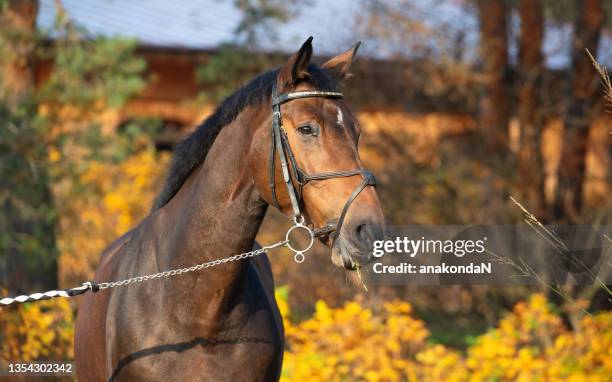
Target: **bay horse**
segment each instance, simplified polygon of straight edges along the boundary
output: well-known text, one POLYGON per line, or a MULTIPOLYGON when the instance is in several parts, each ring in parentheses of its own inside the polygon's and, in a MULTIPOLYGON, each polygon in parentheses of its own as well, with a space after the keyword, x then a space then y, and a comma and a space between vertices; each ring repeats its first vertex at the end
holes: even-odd
MULTIPOLYGON (((372 177, 362 166, 358 153, 359 124, 339 93, 340 85, 347 76, 359 44, 319 66, 311 63, 313 49, 310 37, 281 68, 263 73, 230 96, 188 137, 176 147, 165 184, 150 213, 139 225, 114 242, 102 255, 95 276, 95 282, 118 280, 192 265, 250 251, 255 245, 255 237, 269 205, 275 205, 287 216, 303 220, 313 229, 331 226, 333 232, 320 238, 331 250, 331 262, 353 274, 357 265, 371 261, 372 242, 383 237, 384 218, 372 177)), ((75 337, 75 360, 78 379, 82 381, 271 381, 279 379, 284 348, 282 320, 274 298, 274 285, 269 259, 263 255, 192 273, 82 295, 78 313, 75 337)))

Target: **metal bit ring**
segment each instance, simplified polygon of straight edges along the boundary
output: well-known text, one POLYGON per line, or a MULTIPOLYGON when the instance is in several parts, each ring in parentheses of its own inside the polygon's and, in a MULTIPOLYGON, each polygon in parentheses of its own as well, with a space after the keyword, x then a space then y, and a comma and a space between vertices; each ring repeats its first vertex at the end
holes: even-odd
POLYGON ((303 221, 301 222, 296 222, 296 224, 287 231, 285 239, 287 244, 286 244, 289 249, 294 253, 294 260, 298 263, 302 263, 305 259, 304 252, 308 251, 312 247, 314 243, 314 233, 308 226, 303 225, 303 221), (292 232, 298 229, 306 231, 309 237, 309 243, 303 248, 296 248, 292 245, 289 237, 292 232))

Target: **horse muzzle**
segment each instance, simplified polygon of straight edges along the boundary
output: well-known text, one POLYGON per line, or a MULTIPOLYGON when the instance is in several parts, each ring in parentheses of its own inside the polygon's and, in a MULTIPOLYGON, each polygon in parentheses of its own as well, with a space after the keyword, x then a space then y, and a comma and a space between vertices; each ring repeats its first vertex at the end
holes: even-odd
POLYGON ((337 236, 332 245, 332 262, 337 266, 345 268, 347 270, 355 270, 361 266, 369 263, 374 260, 372 253, 374 242, 383 239, 385 230, 383 225, 373 221, 366 220, 362 220, 354 223, 347 223, 342 231, 337 236))

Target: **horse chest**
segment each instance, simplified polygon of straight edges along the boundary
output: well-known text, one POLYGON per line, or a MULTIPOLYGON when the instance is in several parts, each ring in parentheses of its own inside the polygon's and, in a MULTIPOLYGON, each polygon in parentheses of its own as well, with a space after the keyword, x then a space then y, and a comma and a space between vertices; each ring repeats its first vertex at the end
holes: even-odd
MULTIPOLYGON (((116 380, 156 380, 171 374, 175 380, 256 381, 277 380, 282 362, 283 342, 282 323, 275 303, 258 280, 253 278, 254 273, 248 272, 240 293, 223 302, 231 307, 222 314, 206 317, 189 316, 180 312, 181 308, 167 310, 153 301, 143 304, 132 305, 129 314, 119 314, 113 326, 122 327, 122 334, 112 336, 115 340, 110 350, 113 367, 111 374, 117 376, 116 380), (153 310, 164 314, 150 314, 153 310), (140 320, 133 319, 140 316, 140 320)), ((216 301, 207 301, 212 305, 216 301)))

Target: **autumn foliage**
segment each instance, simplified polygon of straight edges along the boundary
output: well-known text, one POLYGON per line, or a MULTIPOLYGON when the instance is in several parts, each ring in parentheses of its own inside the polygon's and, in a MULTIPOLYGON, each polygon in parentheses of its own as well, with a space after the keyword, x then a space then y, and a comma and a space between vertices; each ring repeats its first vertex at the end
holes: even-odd
MULTIPOLYGON (((49 46, 40 45, 42 58, 53 67, 44 83, 21 101, 24 105, 0 113, 0 122, 12 128, 0 131, 4 150, 0 167, 2 178, 10 180, 0 199, 14 203, 15 216, 32 224, 49 220, 58 231, 36 230, 26 239, 14 223, 20 221, 6 214, 0 238, 0 249, 10 246, 15 258, 32 258, 21 286, 29 288, 28 279, 36 280, 37 260, 58 255, 59 287, 73 287, 92 277, 102 251, 113 241, 137 225, 147 215, 166 168, 170 155, 153 149, 154 129, 127 124, 118 110, 146 86, 144 59, 134 56, 136 42, 117 39, 80 39, 79 30, 60 17, 61 37, 49 46)), ((304 272, 304 267, 292 274, 275 271, 276 279, 293 286, 300 276, 309 288, 294 288, 295 294, 302 293, 300 304, 290 305, 288 287, 277 288, 277 300, 283 316, 286 343, 281 381, 609 381, 612 374, 612 312, 571 314, 567 323, 565 312, 541 294, 534 294, 517 304, 499 320, 491 320, 489 330, 475 337, 466 348, 454 348, 437 340, 433 329, 409 302, 399 299, 356 299, 332 305, 334 293, 326 282, 338 275, 321 270, 304 272), (316 301, 312 314, 303 315, 305 300, 310 307, 316 291, 328 300, 316 301)), ((459 61, 449 65, 426 65, 428 75, 415 75, 408 87, 418 83, 429 98, 461 97, 466 110, 406 112, 407 99, 401 99, 400 106, 358 111, 363 130, 361 155, 380 180, 378 190, 390 221, 435 224, 470 222, 507 222, 506 194, 536 190, 535 200, 543 205, 554 201, 564 139, 563 115, 552 115, 548 121, 539 121, 542 139, 536 134, 523 134, 543 153, 541 170, 529 159, 527 169, 535 172, 535 181, 517 185, 514 169, 508 164, 489 163, 489 153, 479 153, 482 136, 475 133, 482 127, 471 113, 475 97, 458 94, 461 89, 472 88, 478 74, 459 61), (435 70, 450 74, 437 76, 435 70)), ((58 299, 25 304, 0 310, 0 361, 72 360, 75 315, 79 312, 74 300, 58 299)), ((584 163, 585 172, 577 174, 588 198, 598 202, 593 206, 609 206, 609 160, 608 149, 609 117, 594 117, 588 144, 576 163, 584 163)), ((238 51, 224 48, 197 72, 200 85, 205 87, 206 101, 216 101, 248 77, 269 64, 238 51), (217 92, 210 89, 216 83, 224 84, 217 92)), ((503 83, 488 84, 490 115, 479 116, 483 125, 502 125, 502 131, 485 130, 487 141, 505 136, 508 115, 496 115, 506 101, 499 101, 503 83)), ((495 79, 504 79, 507 63, 499 62, 487 71, 495 79)), ((522 123, 536 126, 533 114, 520 115, 522 123)), ((505 57, 507 49, 491 49, 491 57, 505 57)), ((510 150, 521 143, 519 137, 508 136, 510 150)), ((537 99, 528 87, 521 102, 537 99)), ((14 33, 0 36, 0 43, 14 37, 14 33)), ((535 112, 534 106, 526 103, 521 110, 535 112)), ((580 300, 573 308, 579 311, 587 305, 580 300)), ((397 82, 406 82, 404 77, 388 77, 397 82)), ((537 53, 542 43, 531 41, 537 53)), ((363 86, 369 99, 373 89, 363 86)), ((13 81, 17 87, 29 81, 13 81)), ((385 23, 397 30, 398 23, 385 23)), ((593 82, 576 80, 577 85, 593 82)), ((497 23, 491 32, 504 26, 497 23)), ((583 125, 582 134, 590 130, 583 125)))
POLYGON ((352 301, 334 310, 322 301, 317 302, 314 317, 297 323, 291 323, 291 313, 283 299, 283 293, 277 293, 285 319, 287 343, 282 381, 538 381, 607 381, 612 372, 612 312, 607 312, 584 316, 572 331, 564 324, 559 314, 543 295, 535 294, 527 301, 519 303, 496 327, 478 338, 464 353, 432 342, 424 322, 414 317, 410 304, 399 300, 383 303, 381 307, 371 309, 352 301))
MULTIPOLYGON (((583 316, 572 330, 563 323, 559 313, 541 294, 532 295, 528 301, 518 303, 497 326, 481 336, 464 352, 434 343, 424 322, 416 317, 410 304, 399 300, 383 303, 377 308, 368 308, 355 301, 350 301, 338 308, 332 308, 322 301, 317 301, 313 317, 297 322, 292 322, 292 314, 287 301, 287 288, 277 288, 277 297, 284 320, 287 340, 281 381, 466 381, 608 381, 612 371, 612 311, 583 316)), ((61 299, 23 305, 0 316, 2 339, 0 358, 5 360, 16 359, 26 361, 38 359, 69 360, 73 358, 73 314, 68 301, 61 299)))
POLYGON ((39 360, 74 360, 73 344, 74 326, 74 318, 72 308, 67 299, 58 299, 20 305, 12 310, 5 309, 0 316, 0 362, 18 360, 24 362, 39 360))
POLYGON ((79 175, 79 183, 87 186, 92 191, 75 196, 70 185, 58 185, 55 191, 69 201, 65 205, 64 212, 60 217, 61 232, 59 240, 59 244, 62 254, 60 258, 60 278, 67 287, 79 285, 81 281, 91 277, 97 266, 99 255, 111 242, 136 226, 149 211, 170 155, 157 153, 151 148, 145 148, 121 162, 114 164, 95 162, 90 162, 79 175))

